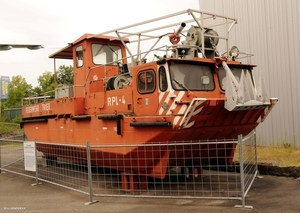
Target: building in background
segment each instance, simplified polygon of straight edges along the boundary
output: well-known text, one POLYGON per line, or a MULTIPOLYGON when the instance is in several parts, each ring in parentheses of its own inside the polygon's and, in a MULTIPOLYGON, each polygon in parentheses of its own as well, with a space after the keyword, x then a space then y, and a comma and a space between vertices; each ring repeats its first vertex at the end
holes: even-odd
POLYGON ((269 146, 280 146, 288 144, 294 147, 300 147, 300 60, 299 56, 300 42, 300 1, 295 0, 210 0, 199 0, 200 10, 234 17, 238 19, 238 24, 234 27, 230 41, 231 45, 236 45, 240 51, 244 51, 255 54, 251 59, 251 63, 259 65, 257 69, 261 70, 270 96, 279 98, 278 102, 264 123, 257 128, 257 141, 258 145, 269 146))

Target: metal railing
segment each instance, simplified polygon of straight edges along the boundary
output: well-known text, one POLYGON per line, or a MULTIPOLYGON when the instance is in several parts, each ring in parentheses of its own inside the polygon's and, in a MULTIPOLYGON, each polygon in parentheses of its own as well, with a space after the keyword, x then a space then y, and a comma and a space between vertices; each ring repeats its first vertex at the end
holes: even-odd
MULTIPOLYGON (((37 185, 42 181, 50 183, 85 194, 89 196, 89 201, 85 204, 90 204, 95 202, 94 198, 108 196, 121 197, 174 198, 199 199, 233 199, 242 201, 241 205, 236 205, 236 207, 253 208, 245 205, 246 196, 258 172, 257 167, 256 146, 255 131, 245 137, 239 136, 238 140, 226 141, 192 141, 191 152, 193 147, 200 146, 205 152, 212 155, 210 160, 203 161, 210 156, 198 156, 190 162, 201 162, 201 165, 192 163, 188 164, 175 166, 168 169, 164 178, 162 179, 150 177, 146 174, 140 176, 126 172, 116 166, 112 169, 103 167, 95 166, 93 162, 100 163, 111 159, 96 159, 91 157, 91 153, 96 149, 107 149, 116 148, 116 145, 92 145, 87 141, 85 146, 81 145, 72 146, 67 144, 52 144, 38 141, 30 142, 35 151, 31 151, 34 157, 34 161, 29 160, 26 153, 28 141, 25 141, 23 137, 17 138, 4 138, 0 139, 0 172, 5 171, 34 178, 37 185), (232 149, 232 146, 236 146, 235 156, 232 163, 228 163, 227 159, 229 154, 220 153, 215 153, 216 148, 221 148, 227 153, 232 149), (72 154, 72 159, 51 156, 59 156, 64 153, 72 154), (35 168, 31 171, 27 171, 28 163, 35 168), (46 150, 51 149, 51 155, 47 154, 46 150), (131 188, 130 184, 141 186, 131 188)), ((170 149, 174 146, 178 147, 179 142, 169 142, 164 148, 170 149)), ((190 142, 184 141, 185 145, 190 142)), ((135 161, 140 159, 129 159, 135 161)), ((156 146, 163 146, 161 143, 156 146)))

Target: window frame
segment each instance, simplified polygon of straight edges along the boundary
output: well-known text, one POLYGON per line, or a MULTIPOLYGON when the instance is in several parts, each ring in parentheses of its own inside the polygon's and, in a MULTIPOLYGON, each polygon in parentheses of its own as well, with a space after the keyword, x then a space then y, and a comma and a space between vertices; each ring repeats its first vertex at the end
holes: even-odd
MULTIPOLYGON (((235 77, 238 83, 239 82, 240 82, 242 70, 245 70, 249 72, 251 76, 251 80, 254 87, 254 82, 253 73, 253 69, 249 67, 243 67, 229 66, 230 69, 232 73, 235 77), (240 75, 236 75, 235 71, 236 72, 240 73, 238 74, 240 75), (236 71, 234 69, 240 69, 236 71)), ((218 73, 217 71, 217 76, 219 83, 220 89, 223 91, 225 91, 225 87, 226 71, 224 68, 219 68, 218 73), (220 73, 223 72, 224 70, 224 75, 220 76, 220 73), (224 82, 224 86, 223 84, 224 82)))
MULTIPOLYGON (((209 92, 210 91, 214 91, 216 87, 216 83, 214 77, 214 72, 215 72, 212 66, 210 65, 198 64, 176 63, 172 63, 170 64, 169 65, 169 70, 172 88, 177 91, 183 91, 187 90, 192 91, 205 91, 209 92), (210 81, 209 84, 211 84, 210 88, 205 89, 205 88, 195 88, 191 87, 191 83, 187 84, 186 81, 188 82, 192 81, 197 84, 197 87, 199 86, 201 82, 200 79, 204 76, 208 76, 206 75, 199 75, 199 72, 194 72, 195 68, 197 68, 198 67, 203 67, 207 68, 207 71, 209 71, 209 77, 210 81), (184 70, 180 70, 180 66, 184 66, 182 65, 186 65, 188 71, 184 70), (178 71, 178 73, 176 73, 172 67, 172 66, 178 66, 179 64, 179 67, 177 67, 178 71), (178 75, 176 76, 173 75, 180 74, 181 74, 181 78, 178 78, 178 75), (199 79, 199 82, 195 81, 195 79, 199 79), (188 73, 192 74, 189 76, 185 74, 190 74, 188 73), (191 71, 191 67, 193 68, 191 71), (187 81, 186 79, 187 76, 187 81)), ((203 87, 207 84, 202 83, 203 87)), ((201 70, 201 72, 205 72, 205 70, 201 70)))
POLYGON ((167 78, 166 68, 164 66, 160 66, 159 69, 159 87, 160 91, 164 92, 167 91, 168 87, 168 83, 167 78))
POLYGON ((75 56, 76 60, 76 67, 79 68, 83 66, 84 64, 83 48, 83 47, 82 45, 78 45, 75 49, 76 57, 75 56), (81 52, 81 55, 79 55, 79 52, 81 52), (80 49, 81 47, 81 50, 78 51, 78 49, 80 49), (81 62, 80 64, 78 63, 81 62))
POLYGON ((142 70, 137 73, 137 89, 140 94, 147 94, 152 93, 155 91, 156 85, 155 71, 152 69, 145 69, 147 70, 142 70), (145 81, 145 74, 147 77, 147 81, 145 81))
POLYGON ((121 61, 123 56, 122 51, 122 47, 119 45, 111 44, 113 45, 97 43, 93 43, 91 44, 91 48, 92 62, 96 65, 102 65, 106 64, 108 65, 117 66, 119 61, 121 61), (97 45, 103 46, 98 49, 94 49, 97 47, 93 47, 97 45), (115 52, 117 52, 117 57, 116 61, 114 58, 115 56, 115 52), (102 53, 101 54, 105 53, 105 55, 99 57, 100 54, 98 53, 102 53), (97 50, 96 54, 94 56, 94 51, 95 51, 97 50), (107 53, 111 53, 110 57, 109 54, 107 53), (113 49, 114 51, 110 50, 113 49), (106 48, 108 50, 105 50, 106 48), (113 63, 110 62, 115 62, 113 63), (103 49, 104 47, 105 49, 103 49), (101 52, 102 51, 104 52, 101 52), (110 58, 112 59, 109 59, 110 58), (103 62, 105 63, 102 63, 103 62))

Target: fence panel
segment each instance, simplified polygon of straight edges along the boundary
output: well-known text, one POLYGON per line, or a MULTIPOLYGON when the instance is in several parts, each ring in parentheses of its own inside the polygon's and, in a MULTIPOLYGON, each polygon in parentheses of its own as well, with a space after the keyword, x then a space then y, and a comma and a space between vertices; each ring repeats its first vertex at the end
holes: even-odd
POLYGON ((20 108, 13 108, 9 109, 4 109, 4 118, 6 118, 6 121, 10 122, 10 120, 11 122, 14 118, 19 117, 21 118, 22 114, 22 109, 20 108))
POLYGON ((136 147, 134 144, 108 145, 90 145, 87 140, 86 146, 80 145, 57 144, 41 142, 35 142, 36 151, 36 172, 24 171, 24 155, 23 140, 1 139, 1 157, 0 165, 2 170, 33 177, 38 181, 44 181, 89 195, 91 203, 94 197, 109 196, 179 198, 224 199, 235 199, 243 201, 241 207, 245 207, 245 198, 257 174, 256 141, 254 132, 245 137, 241 137, 237 140, 211 141, 183 141, 154 143, 136 147), (130 152, 126 155, 112 154, 111 149, 116 153, 123 153, 127 150, 132 150, 136 150, 143 151, 141 156, 136 152, 130 152), (235 156, 232 162, 233 152, 235 156))
POLYGON ((89 194, 88 185, 88 178, 86 152, 86 146, 73 146, 62 144, 55 144, 53 147, 53 144, 42 142, 36 142, 36 147, 38 151, 37 158, 37 176, 38 180, 53 183, 60 186, 77 191, 82 193, 89 194), (73 159, 57 157, 58 156, 70 155, 71 152, 72 158, 73 159))
MULTIPOLYGON (((170 156, 169 161, 174 161, 179 164, 167 169, 165 177, 161 178, 154 178, 151 170, 145 170, 143 174, 138 174, 128 171, 123 171, 122 165, 116 164, 114 169, 101 168, 100 170, 95 170, 93 174, 93 188, 95 196, 126 196, 149 197, 180 198, 184 197, 195 198, 216 198, 220 199, 239 198, 241 190, 239 174, 236 167, 229 164, 228 159, 232 146, 236 146, 237 141, 194 141, 190 142, 172 142, 156 144, 152 144, 146 153, 150 157, 155 150, 170 150, 184 148, 181 156, 170 156), (199 145, 201 148, 201 153, 195 153, 194 150, 199 150, 199 145), (187 162, 185 155, 191 156, 187 162), (217 148, 223 150, 219 152, 215 152, 217 148), (182 161, 186 161, 182 166, 182 161)), ((133 155, 123 160, 139 164, 143 164, 142 160, 133 155)), ((91 149, 116 149, 117 147, 113 145, 108 145, 104 146, 92 146, 91 149)), ((136 170, 135 166, 140 167, 144 165, 132 165, 132 171, 136 170)), ((97 159, 97 161, 105 161, 105 159, 97 159)), ((165 169, 157 167, 157 171, 165 169)), ((124 145, 119 147, 119 149, 124 149, 124 145)), ((176 153, 181 153, 178 149, 176 153)))
POLYGON ((0 171, 8 171, 14 173, 21 174, 34 177, 34 173, 28 172, 25 171, 24 166, 24 147, 23 149, 24 135, 22 134, 18 135, 0 139, 0 171))

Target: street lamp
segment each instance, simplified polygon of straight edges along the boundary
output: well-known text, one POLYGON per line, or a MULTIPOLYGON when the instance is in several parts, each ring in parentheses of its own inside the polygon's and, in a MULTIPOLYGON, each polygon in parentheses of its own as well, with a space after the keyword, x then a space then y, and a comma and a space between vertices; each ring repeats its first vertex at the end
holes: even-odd
POLYGON ((30 50, 37 50, 43 48, 43 46, 41 45, 36 45, 20 44, 0 44, 0 51, 5 51, 10 50, 14 48, 26 48, 30 50))

